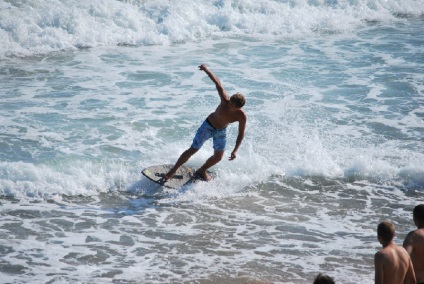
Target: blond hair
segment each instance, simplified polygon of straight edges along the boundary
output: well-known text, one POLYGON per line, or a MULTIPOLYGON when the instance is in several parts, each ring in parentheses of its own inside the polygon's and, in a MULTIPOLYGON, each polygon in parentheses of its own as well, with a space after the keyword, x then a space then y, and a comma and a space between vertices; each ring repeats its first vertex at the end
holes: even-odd
POLYGON ((230 97, 230 101, 233 102, 236 107, 241 108, 244 106, 246 101, 244 96, 240 93, 236 93, 230 97))

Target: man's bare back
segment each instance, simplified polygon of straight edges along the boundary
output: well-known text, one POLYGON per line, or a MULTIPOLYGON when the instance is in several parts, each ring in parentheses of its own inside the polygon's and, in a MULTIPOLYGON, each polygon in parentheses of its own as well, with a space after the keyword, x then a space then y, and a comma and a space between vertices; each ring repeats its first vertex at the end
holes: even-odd
POLYGON ((415 207, 413 211, 413 216, 414 222, 417 227, 417 229, 408 233, 404 241, 403 246, 411 257, 412 265, 413 263, 416 278, 418 283, 424 283, 424 204, 420 204, 415 207))
POLYGON ((403 245, 407 252, 410 254, 411 260, 413 264, 416 277, 418 283, 424 283, 424 227, 411 232, 406 237, 403 245))
POLYGON ((415 282, 415 277, 412 277, 412 273, 413 274, 411 261, 408 254, 404 248, 396 245, 393 242, 388 245, 375 254, 375 283, 384 284, 394 284, 409 283, 413 284, 417 282, 415 282))
POLYGON ((400 284, 404 283, 409 284, 416 284, 416 279, 411 260, 408 253, 403 247, 395 245, 393 241, 395 234, 395 229, 394 224, 388 221, 384 221, 379 224, 377 228, 377 239, 383 247, 380 251, 376 253, 374 258, 375 268, 375 284, 400 284))

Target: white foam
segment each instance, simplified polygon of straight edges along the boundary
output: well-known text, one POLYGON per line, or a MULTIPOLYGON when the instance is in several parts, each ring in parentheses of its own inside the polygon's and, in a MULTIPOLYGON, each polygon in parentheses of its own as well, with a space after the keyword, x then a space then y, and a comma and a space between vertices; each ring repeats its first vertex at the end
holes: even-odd
MULTIPOLYGON (((12 110, 7 107, 0 110, 3 119, 0 128, 12 138, 5 141, 12 154, 12 160, 3 162, 2 190, 4 195, 50 197, 56 194, 87 195, 113 190, 134 190, 134 183, 140 179, 139 171, 149 165, 175 162, 181 152, 189 147, 196 128, 215 106, 217 99, 213 85, 195 66, 204 60, 206 51, 212 62, 223 60, 221 50, 228 50, 235 56, 225 58, 243 63, 212 65, 230 92, 241 90, 247 94, 249 119, 247 135, 237 159, 232 162, 224 161, 215 167, 223 179, 203 198, 224 196, 223 188, 238 183, 228 194, 236 194, 251 186, 265 182, 272 176, 319 176, 337 179, 358 180, 365 179, 385 184, 402 184, 414 188, 422 188, 422 155, 419 144, 414 140, 422 134, 419 130, 421 120, 415 113, 420 113, 420 107, 407 114, 392 108, 394 104, 382 97, 385 87, 380 83, 373 83, 373 77, 360 81, 361 72, 371 72, 382 67, 347 68, 344 84, 352 84, 359 89, 366 87, 364 94, 346 95, 325 79, 336 71, 330 69, 319 81, 303 71, 302 66, 309 64, 308 58, 301 62, 292 58, 304 58, 306 47, 313 51, 318 50, 340 65, 344 64, 339 55, 344 50, 335 39, 341 41, 340 35, 330 39, 333 44, 320 46, 316 41, 300 41, 295 49, 292 44, 233 41, 229 42, 211 41, 197 44, 167 47, 158 50, 147 47, 139 48, 100 48, 69 55, 65 53, 54 58, 28 62, 17 60, 18 65, 5 65, 12 73, 5 88, 8 93, 16 92, 21 95, 8 98, 4 101, 13 104, 12 110), (391 128, 411 141, 409 145, 396 140, 386 139, 368 126, 373 124, 391 128), (374 112, 354 111, 348 106, 362 104, 374 112), (25 71, 23 78, 31 78, 31 83, 23 83, 14 76, 25 71), (52 68, 62 61, 68 62, 57 69, 52 68), (110 160, 118 162, 112 165, 101 164, 110 160), (263 55, 262 49, 273 51, 268 55, 263 55), (54 161, 55 156, 63 164, 59 165, 54 161), (192 62, 186 64, 188 53, 192 62), (262 62, 263 67, 257 68, 257 62, 262 62), (309 77, 317 81, 306 83, 309 77), (363 99, 371 99, 371 103, 364 103, 363 99), (335 93, 338 101, 331 101, 335 93), (63 89, 55 91, 59 84, 63 89)), ((210 156, 212 150, 209 142, 191 161, 191 165, 198 166, 210 156)), ((402 64, 406 71, 403 76, 411 75, 411 85, 418 86, 421 78, 412 73, 414 63, 402 64)), ((236 126, 229 126, 229 150, 237 134, 236 126)), ((197 199, 196 193, 188 192, 182 199, 197 199)), ((391 62, 388 68, 397 66, 397 62, 391 62)))
MULTIPOLYGON (((58 2, 57 13, 72 12, 74 17, 92 7, 89 20, 104 24, 105 33, 122 32, 111 13, 136 7, 131 13, 145 13, 155 26, 163 28, 161 47, 107 47, 49 54, 41 58, 13 58, 1 62, 2 103, 0 109, 0 192, 1 197, 0 242, 4 269, 15 269, 15 273, 3 273, 4 281, 72 283, 77 282, 133 282, 141 279, 152 283, 193 281, 228 282, 247 282, 256 279, 272 283, 308 283, 319 271, 329 272, 340 283, 372 283, 372 256, 378 248, 374 230, 379 221, 389 218, 395 222, 398 244, 413 227, 411 211, 423 194, 422 98, 422 74, 417 73, 421 20, 407 20, 404 25, 389 24, 394 20, 388 10, 404 11, 411 2, 374 1, 347 6, 341 0, 335 9, 317 1, 290 1, 291 5, 273 1, 234 1, 196 2, 185 19, 177 16, 185 12, 180 4, 167 1, 143 1, 134 6, 121 2, 100 1, 86 4, 74 2, 73 10, 58 2), (242 91, 247 97, 248 128, 236 161, 226 160, 237 136, 237 126, 228 127, 228 150, 223 161, 214 167, 219 179, 175 191, 162 188, 144 178, 139 172, 145 167, 155 164, 173 163, 190 144, 196 128, 219 102, 214 84, 196 66, 204 61, 212 68, 229 92, 242 91), (277 33, 271 25, 266 31, 267 11, 273 21, 288 11, 299 17, 311 12, 311 19, 329 20, 329 26, 320 25, 330 32, 322 37, 307 38, 310 23, 306 19, 302 38, 290 41, 225 38, 229 34, 249 34, 249 28, 266 36, 290 38, 292 30, 277 33), (364 17, 372 19, 370 10, 382 12, 374 17, 384 23, 345 34, 331 34, 331 29, 340 19, 342 10, 352 14, 360 6, 365 9, 364 17), (207 38, 205 22, 214 23, 213 40, 167 46, 171 39, 191 41, 190 32, 207 38), (199 19, 207 6, 210 18, 202 19, 203 25, 179 32, 177 28, 199 19), (391 48, 396 32, 402 32, 402 48, 397 51, 391 48), (228 30, 215 29, 219 23, 224 23, 228 30), (256 28, 247 15, 258 21, 256 28), (164 25, 154 22, 163 17, 164 25)), ((214 152, 208 142, 188 163, 197 168, 214 152)), ((44 16, 55 11, 41 2, 21 1, 23 11, 46 9, 44 16)), ((276 23, 277 27, 302 25, 300 21, 285 18, 276 23)), ((357 15, 339 27, 349 30, 361 16, 357 15)), ((93 34, 95 45, 116 44, 93 34)), ((65 49, 73 41, 61 34, 65 49)), ((76 26, 74 30, 77 37, 85 32, 76 26)), ((33 27, 34 16, 23 20, 33 27)), ((40 45, 26 51, 32 55, 40 45)))
POLYGON ((103 192, 111 192, 124 190, 128 184, 130 180, 136 180, 135 173, 128 172, 127 166, 121 162, 115 163, 111 161, 103 162, 87 161, 76 159, 68 159, 70 160, 55 161, 45 164, 37 164, 21 162, 4 162, 0 163, 0 195, 13 197, 16 198, 53 199, 58 196, 66 195, 71 196, 96 196, 103 192))
POLYGON ((34 1, 8 1, 0 3, 1 22, 0 27, 0 35, 3 40, 0 50, 0 58, 11 56, 28 56, 66 49, 120 44, 139 45, 159 45, 203 40, 213 37, 224 38, 243 35, 278 39, 303 38, 322 32, 349 32, 364 25, 366 21, 379 21, 384 22, 399 21, 394 15, 418 16, 423 14, 423 7, 412 0, 399 2, 394 0, 386 1, 370 1, 366 4, 360 1, 340 1, 330 4, 319 1, 296 0, 289 3, 269 0, 253 1, 224 1, 212 2, 204 0, 193 3, 189 1, 170 2, 166 1, 126 1, 104 0, 93 3, 80 0, 67 1, 55 0, 45 1, 38 0, 34 1))

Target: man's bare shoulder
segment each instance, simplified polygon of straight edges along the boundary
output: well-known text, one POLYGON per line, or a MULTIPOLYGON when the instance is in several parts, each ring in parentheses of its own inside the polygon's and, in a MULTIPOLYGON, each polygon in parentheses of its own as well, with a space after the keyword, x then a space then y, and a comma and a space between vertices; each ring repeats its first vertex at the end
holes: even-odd
POLYGON ((393 251, 393 248, 386 248, 388 247, 380 249, 377 253, 376 251, 375 257, 383 258, 387 257, 388 254, 392 251, 393 251))
POLYGON ((419 228, 421 229, 414 230, 408 233, 406 237, 405 238, 404 244, 412 244, 417 245, 421 244, 421 246, 424 246, 424 228, 419 228))
POLYGON ((420 238, 424 238, 424 228, 420 228, 414 231, 411 232, 414 232, 415 235, 420 238))
POLYGON ((247 116, 246 112, 242 109, 240 109, 239 115, 242 119, 247 120, 247 116))
POLYGON ((237 116, 236 120, 238 121, 240 126, 243 127, 245 127, 247 123, 247 116, 243 109, 239 109, 241 110, 238 110, 236 116, 237 116))
POLYGON ((384 259, 385 253, 382 251, 383 249, 375 253, 374 258, 376 262, 378 261, 382 261, 380 260, 384 259))
POLYGON ((409 255, 405 248, 402 246, 400 246, 396 245, 395 249, 399 256, 400 257, 402 258, 409 259, 409 255))
POLYGON ((382 249, 375 253, 374 259, 376 264, 381 265, 382 265, 390 261, 393 257, 393 249, 391 248, 382 248, 382 249))
POLYGON ((383 248, 375 254, 376 259, 377 258, 384 259, 392 259, 395 257, 408 257, 408 254, 406 250, 401 246, 395 245, 391 245, 384 248, 383 248))

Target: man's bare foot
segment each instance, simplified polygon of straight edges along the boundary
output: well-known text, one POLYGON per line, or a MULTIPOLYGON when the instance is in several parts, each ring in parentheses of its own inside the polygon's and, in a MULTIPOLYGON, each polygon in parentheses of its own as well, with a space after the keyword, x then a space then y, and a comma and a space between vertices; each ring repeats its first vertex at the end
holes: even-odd
POLYGON ((172 177, 175 173, 176 171, 172 169, 170 171, 163 176, 163 179, 165 182, 172 178, 172 177))
POLYGON ((194 177, 200 179, 204 181, 210 181, 212 179, 210 175, 205 172, 196 171, 194 177))

